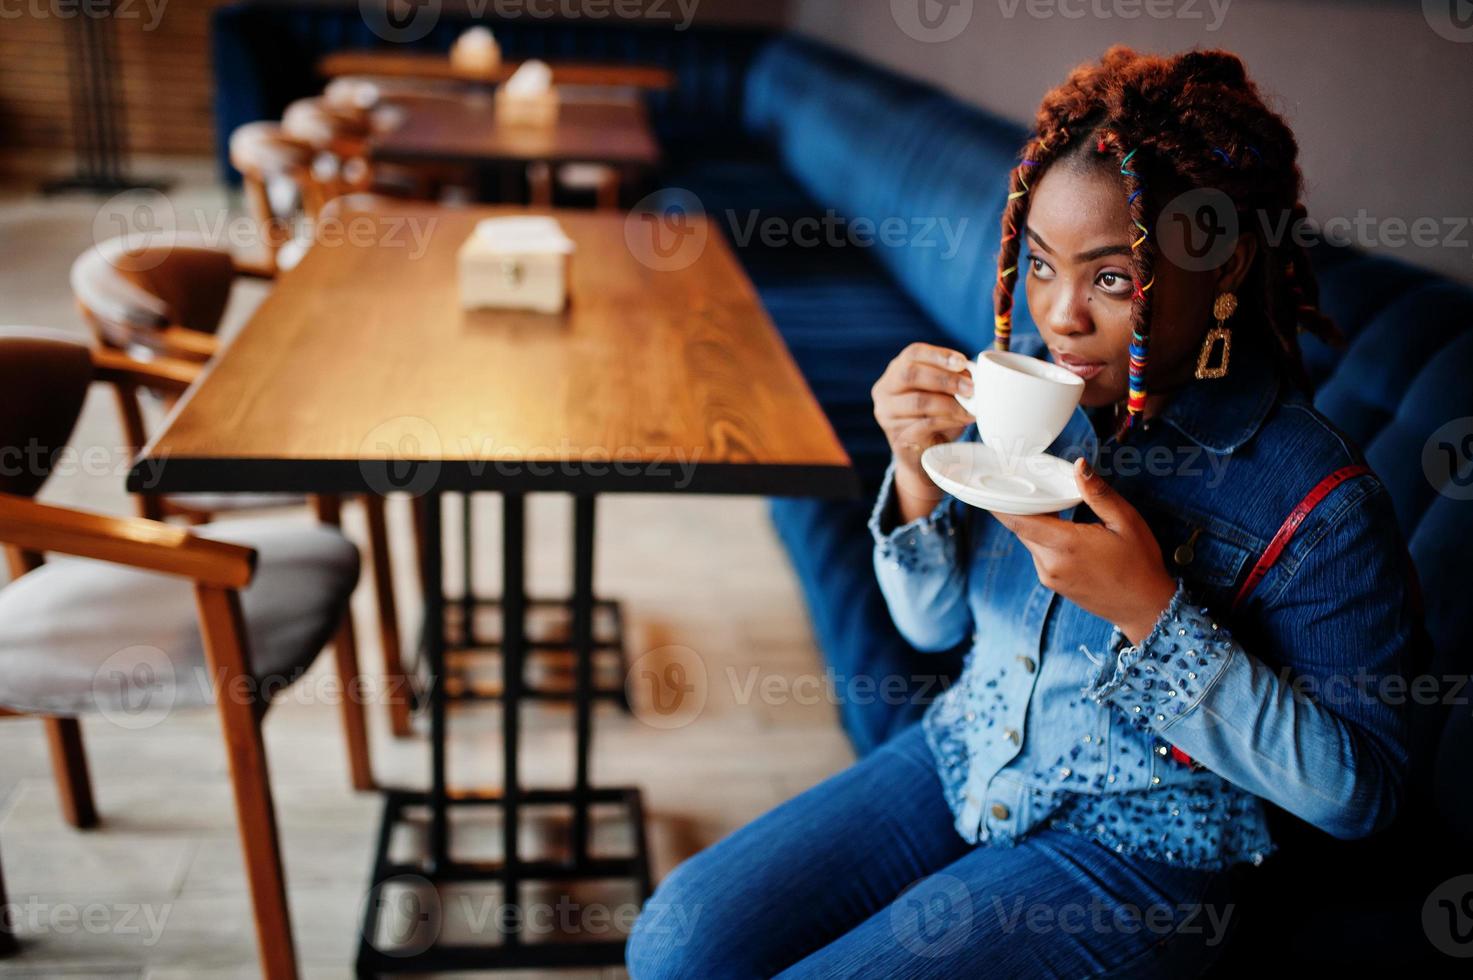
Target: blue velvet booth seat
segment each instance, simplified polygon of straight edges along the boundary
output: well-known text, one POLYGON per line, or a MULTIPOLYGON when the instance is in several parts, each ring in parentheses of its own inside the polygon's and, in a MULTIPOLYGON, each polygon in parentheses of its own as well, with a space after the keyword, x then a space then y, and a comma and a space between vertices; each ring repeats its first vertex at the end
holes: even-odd
MULTIPOLYGON (((1005 182, 1024 132, 935 90, 801 38, 750 31, 662 31, 625 26, 536 23, 496 26, 509 55, 542 54, 656 62, 676 67, 682 89, 655 102, 655 113, 671 166, 662 183, 691 193, 729 235, 771 315, 863 477, 863 498, 849 502, 776 499, 771 513, 801 581, 818 644, 841 684, 841 722, 861 754, 918 715, 935 676, 954 676, 960 655, 919 654, 895 632, 874 578, 865 519, 889 454, 871 414, 870 387, 891 357, 912 340, 930 341, 974 353, 991 343, 991 295, 1005 182), (781 218, 783 224, 899 220, 907 229, 898 239, 839 234, 838 243, 772 239, 753 232, 752 218, 781 218), (911 698, 858 693, 848 682, 858 675, 913 677, 911 698)), ((1473 664, 1473 501, 1459 499, 1458 487, 1435 487, 1423 467, 1424 446, 1443 423, 1462 418, 1473 427, 1473 289, 1393 260, 1321 245, 1312 255, 1326 309, 1350 340, 1341 351, 1307 340, 1306 355, 1319 407, 1361 445, 1391 494, 1422 583, 1436 658, 1423 669, 1438 678, 1467 677, 1473 664)), ((1473 689, 1448 679, 1441 689, 1459 703, 1418 705, 1410 798, 1392 830, 1366 840, 1343 843, 1278 812, 1274 828, 1289 845, 1251 878, 1224 974, 1268 957, 1274 962, 1437 968, 1452 963, 1432 950, 1422 919, 1423 902, 1442 880, 1473 871, 1473 689)), ((297 9, 250 3, 217 12, 214 38, 221 128, 264 116, 317 87, 309 68, 323 52, 373 43, 354 10, 297 9)), ((464 25, 448 18, 425 43, 443 49, 464 25)), ((1014 331, 1035 330, 1020 294, 1014 331)), ((1470 476, 1466 448, 1459 480, 1470 476)))

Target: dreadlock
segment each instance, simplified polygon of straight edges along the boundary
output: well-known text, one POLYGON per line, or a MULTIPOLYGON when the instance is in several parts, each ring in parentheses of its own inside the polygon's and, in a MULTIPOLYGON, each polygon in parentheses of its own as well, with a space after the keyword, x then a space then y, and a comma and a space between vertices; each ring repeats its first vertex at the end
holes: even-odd
MULTIPOLYGON (((1026 224, 1030 191, 1051 165, 1065 159, 1118 166, 1135 235, 1132 242, 1132 332, 1127 412, 1121 432, 1132 427, 1144 409, 1150 339, 1151 289, 1158 250, 1152 231, 1165 203, 1184 191, 1207 187, 1225 193, 1241 215, 1288 215, 1286 232, 1305 219, 1297 143, 1285 120, 1266 105, 1238 57, 1222 50, 1196 50, 1169 57, 1143 55, 1119 44, 1107 50, 1098 65, 1083 64, 1072 71, 1065 82, 1045 95, 1036 117, 1035 130, 1023 146, 1002 217, 1002 235, 994 297, 996 347, 1008 349, 1022 225, 1026 224)), ((1260 313, 1292 378, 1307 387, 1297 333, 1304 329, 1331 343, 1339 339, 1333 323, 1318 309, 1318 290, 1304 246, 1287 232, 1270 244, 1256 219, 1240 223, 1240 233, 1258 235, 1260 246, 1242 289, 1240 308, 1260 313)))

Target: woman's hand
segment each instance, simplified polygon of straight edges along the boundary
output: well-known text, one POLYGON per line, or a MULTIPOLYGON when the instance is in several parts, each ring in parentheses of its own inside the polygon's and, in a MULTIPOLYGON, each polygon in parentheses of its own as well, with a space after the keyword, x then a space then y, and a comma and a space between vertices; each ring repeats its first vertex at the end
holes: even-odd
POLYGON ((1077 524, 1052 516, 993 515, 1016 535, 1032 555, 1041 584, 1115 625, 1136 645, 1146 638, 1177 590, 1176 580, 1168 573, 1158 543, 1139 513, 1082 459, 1075 463, 1075 477, 1085 502, 1101 520, 1101 524, 1077 524))
POLYGON ((903 521, 908 522, 931 511, 943 495, 921 468, 920 453, 934 444, 955 440, 973 419, 954 398, 955 393, 969 398, 974 391, 966 357, 960 352, 923 343, 912 343, 890 362, 881 378, 872 387, 874 414, 886 436, 896 461, 895 487, 903 521))

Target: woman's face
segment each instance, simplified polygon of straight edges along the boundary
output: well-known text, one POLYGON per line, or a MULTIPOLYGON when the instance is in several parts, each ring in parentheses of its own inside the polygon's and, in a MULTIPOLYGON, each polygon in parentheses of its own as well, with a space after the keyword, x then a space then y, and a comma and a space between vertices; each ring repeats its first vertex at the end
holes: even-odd
MULTIPOLYGON (((1031 191, 1025 231, 1029 246, 1029 257, 1022 263, 1028 307, 1055 362, 1083 378, 1086 383, 1082 404, 1089 407, 1113 404, 1127 397, 1133 287, 1129 244, 1140 234, 1130 220, 1121 177, 1102 167, 1077 169, 1064 162, 1049 169, 1031 191)), ((1148 389, 1160 393, 1188 380, 1207 327, 1220 271, 1189 272, 1169 263, 1158 249, 1150 295, 1152 299, 1148 389)))

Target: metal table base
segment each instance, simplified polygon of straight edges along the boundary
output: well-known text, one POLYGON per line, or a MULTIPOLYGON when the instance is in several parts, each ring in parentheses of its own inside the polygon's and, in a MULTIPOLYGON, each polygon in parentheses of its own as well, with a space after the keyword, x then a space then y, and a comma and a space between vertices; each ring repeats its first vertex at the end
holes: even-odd
POLYGON ((426 599, 422 654, 429 669, 426 697, 430 719, 431 776, 428 791, 394 790, 387 792, 355 967, 360 978, 392 973, 482 969, 616 965, 623 962, 623 938, 570 942, 529 942, 524 934, 523 887, 530 882, 623 879, 633 882, 640 904, 651 894, 650 862, 639 789, 592 787, 589 771, 594 700, 593 569, 595 497, 575 495, 571 646, 574 656, 575 775, 571 789, 532 789, 522 786, 518 756, 521 702, 528 695, 523 677, 528 650, 525 627, 528 602, 525 589, 525 494, 507 492, 503 497, 503 593, 499 603, 501 614, 503 787, 498 791, 453 792, 446 783, 446 688, 447 606, 456 600, 446 598, 442 585, 440 496, 431 494, 416 503, 425 508, 423 574, 426 599), (386 889, 398 881, 434 890, 426 909, 446 885, 482 881, 498 887, 502 916, 495 929, 497 943, 444 943, 433 920, 407 944, 392 948, 377 947, 386 889), (451 849, 449 810, 467 807, 495 807, 501 815, 501 860, 472 861, 457 859, 451 849), (525 806, 563 805, 571 809, 570 852, 566 858, 528 859, 520 853, 519 834, 525 806), (589 852, 590 808, 618 804, 631 824, 632 854, 613 858, 594 856, 589 852), (426 812, 423 854, 411 861, 395 861, 391 855, 395 827, 403 824, 411 807, 426 812))
MULTIPOLYGON (((475 667, 502 658, 500 637, 487 637, 480 626, 483 611, 502 618, 502 598, 479 596, 475 591, 471 562, 464 563, 459 595, 445 598, 445 635, 446 697, 449 703, 500 701, 502 684, 474 678, 475 667)), ((594 682, 594 698, 613 702, 627 712, 632 711, 623 682, 628 672, 622 605, 617 601, 595 598, 592 648, 595 666, 613 667, 619 682, 603 685, 594 682), (608 625, 600 631, 600 620, 608 625)), ((570 638, 526 636, 523 642, 524 664, 576 661, 570 638)), ((521 689, 522 698, 568 702, 577 696, 573 686, 530 683, 524 676, 521 689)), ((529 597, 524 599, 526 613, 555 612, 570 624, 574 615, 574 597, 560 599, 529 597)), ((462 494, 462 554, 473 554, 474 529, 470 494, 462 494)), ((426 707, 424 692, 428 685, 422 682, 416 694, 416 711, 426 707)), ((423 681, 426 667, 422 655, 411 673, 423 681)))
MULTIPOLYGON (((478 612, 486 610, 499 617, 501 613, 500 597, 473 597, 470 616, 466 617, 464 600, 458 598, 449 603, 446 627, 447 639, 446 696, 450 703, 499 701, 502 694, 502 683, 475 678, 475 669, 489 660, 499 660, 502 655, 500 638, 487 639, 477 633, 478 612), (468 632, 463 625, 468 617, 473 625, 468 632)), ((598 667, 612 668, 620 682, 603 685, 595 683, 592 694, 596 699, 613 703, 627 712, 632 711, 622 679, 627 675, 622 607, 617 600, 597 599, 594 604, 595 619, 604 619, 610 626, 600 634, 596 629, 592 648, 596 671, 598 667)), ((571 641, 555 637, 545 638, 524 639, 524 657, 528 667, 539 661, 550 665, 576 661, 571 649, 571 641)), ((522 697, 548 701, 571 702, 575 696, 573 687, 563 684, 535 684, 523 678, 522 697)), ((574 600, 570 599, 528 598, 526 605, 528 612, 551 611, 571 619, 574 600)))

